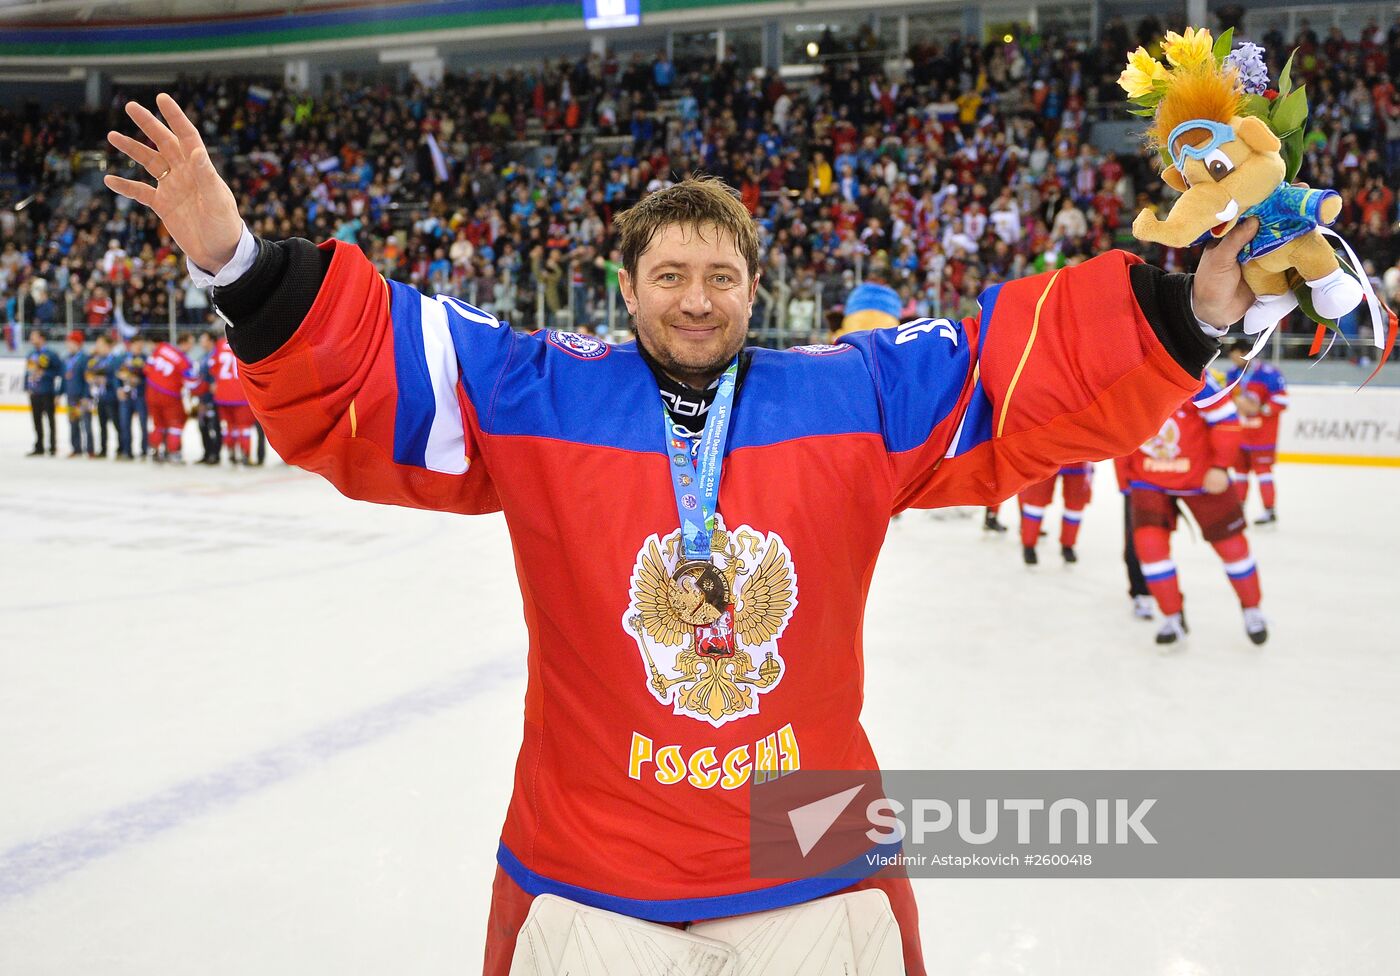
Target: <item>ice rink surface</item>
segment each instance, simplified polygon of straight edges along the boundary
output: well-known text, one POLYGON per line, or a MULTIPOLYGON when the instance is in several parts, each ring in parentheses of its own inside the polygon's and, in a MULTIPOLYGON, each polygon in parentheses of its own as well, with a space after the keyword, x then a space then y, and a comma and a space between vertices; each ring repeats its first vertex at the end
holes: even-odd
MULTIPOLYGON (((352 503, 315 477, 272 463, 257 471, 22 457, 32 442, 28 416, 0 412, 0 975, 11 976, 198 974, 467 974, 478 972, 495 850, 520 734, 526 640, 508 540, 499 516, 473 519, 352 503)), ((1155 626, 1131 619, 1120 559, 1122 506, 1108 466, 1101 466, 1074 568, 1062 566, 1053 534, 1035 571, 1023 568, 1015 535, 988 538, 972 518, 912 511, 892 525, 867 612, 867 729, 886 768, 1400 768, 1400 603, 1394 583, 1400 540, 1400 468, 1280 467, 1280 528, 1253 532, 1273 638, 1263 650, 1246 642, 1232 592, 1211 549, 1183 529, 1174 539, 1193 634, 1185 650, 1163 656, 1152 643, 1155 626)), ((1204 976, 1395 973, 1400 967, 1400 880, 916 880, 929 973, 940 975, 1204 976)), ((605 519, 618 498, 579 498, 605 519)))

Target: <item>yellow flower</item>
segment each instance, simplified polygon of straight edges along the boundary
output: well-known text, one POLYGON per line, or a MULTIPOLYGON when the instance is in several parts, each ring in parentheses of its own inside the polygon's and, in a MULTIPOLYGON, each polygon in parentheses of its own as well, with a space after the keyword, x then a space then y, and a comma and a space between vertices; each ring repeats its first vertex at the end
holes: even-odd
POLYGON ((1212 56, 1213 41, 1208 28, 1197 29, 1188 27, 1184 36, 1168 31, 1163 41, 1163 51, 1169 63, 1176 68, 1192 69, 1206 63, 1212 56))
POLYGON ((1129 55, 1128 65, 1117 80, 1130 99, 1151 93, 1153 89, 1153 82, 1157 80, 1167 80, 1169 75, 1165 67, 1155 59, 1141 46, 1129 55))

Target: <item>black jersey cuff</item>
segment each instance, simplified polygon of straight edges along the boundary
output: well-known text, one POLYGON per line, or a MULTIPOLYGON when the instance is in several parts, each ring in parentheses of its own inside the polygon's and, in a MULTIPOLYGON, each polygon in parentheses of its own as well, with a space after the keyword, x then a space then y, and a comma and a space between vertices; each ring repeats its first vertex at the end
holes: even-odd
POLYGON ((1219 352, 1221 342, 1203 331, 1192 309, 1191 298, 1193 275, 1167 272, 1148 264, 1135 264, 1129 270, 1132 290, 1142 312, 1165 349, 1180 366, 1193 376, 1201 376, 1209 363, 1219 352))
POLYGON ((214 304, 228 324, 227 337, 236 356, 244 363, 255 363, 272 355, 290 339, 309 312, 324 281, 333 255, 333 250, 322 250, 309 240, 297 238, 274 242, 258 238, 254 265, 232 284, 212 289, 214 304))

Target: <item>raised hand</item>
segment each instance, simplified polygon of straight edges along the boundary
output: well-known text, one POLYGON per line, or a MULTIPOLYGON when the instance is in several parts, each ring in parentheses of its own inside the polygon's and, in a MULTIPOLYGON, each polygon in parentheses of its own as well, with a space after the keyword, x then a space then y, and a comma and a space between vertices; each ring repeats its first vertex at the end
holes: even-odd
POLYGON ((137 102, 127 102, 127 113, 155 147, 111 130, 107 140, 143 168, 157 182, 153 185, 109 175, 103 181, 109 189, 151 209, 159 216, 179 248, 200 268, 215 274, 234 256, 243 225, 233 193, 214 168, 199 132, 170 95, 161 92, 155 100, 165 122, 137 102))

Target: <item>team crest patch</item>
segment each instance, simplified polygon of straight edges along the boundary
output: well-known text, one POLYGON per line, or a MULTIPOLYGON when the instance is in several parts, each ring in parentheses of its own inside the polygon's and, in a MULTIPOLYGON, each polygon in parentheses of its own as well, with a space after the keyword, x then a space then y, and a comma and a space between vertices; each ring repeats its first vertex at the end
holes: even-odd
POLYGON ((829 355, 846 351, 854 347, 847 344, 812 344, 801 346, 792 347, 793 351, 812 356, 818 356, 829 355))
POLYGON ((686 560, 679 529, 664 537, 654 533, 641 546, 630 581, 629 604, 620 622, 639 646, 644 684, 651 696, 677 714, 718 726, 759 712, 760 696, 777 686, 787 669, 777 647, 797 605, 797 578, 789 550, 777 533, 762 533, 744 524, 729 532, 718 518, 710 543, 711 562, 686 560))
POLYGON ((578 359, 585 360, 594 360, 603 358, 610 352, 611 346, 593 336, 557 330, 548 330, 546 334, 547 341, 578 359))
POLYGON ((1181 451, 1180 446, 1180 430, 1175 418, 1168 418, 1157 434, 1139 448, 1141 452, 1156 461, 1175 461, 1179 456, 1181 451))

